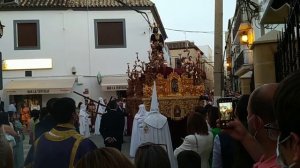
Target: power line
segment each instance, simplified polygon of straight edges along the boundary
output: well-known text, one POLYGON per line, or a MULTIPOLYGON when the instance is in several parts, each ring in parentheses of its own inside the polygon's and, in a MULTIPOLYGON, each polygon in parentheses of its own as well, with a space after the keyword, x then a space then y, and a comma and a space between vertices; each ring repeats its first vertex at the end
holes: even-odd
MULTIPOLYGON (((167 30, 180 32, 191 33, 195 33, 210 34, 214 34, 214 31, 207 31, 193 30, 183 30, 179 29, 165 28, 167 30)), ((224 34, 226 31, 223 31, 224 34)))

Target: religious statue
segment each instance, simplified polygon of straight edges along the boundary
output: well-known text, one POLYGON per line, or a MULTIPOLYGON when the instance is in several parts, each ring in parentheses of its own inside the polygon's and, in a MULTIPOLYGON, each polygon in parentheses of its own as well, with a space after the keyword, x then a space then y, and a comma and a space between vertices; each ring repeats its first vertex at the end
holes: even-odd
POLYGON ((151 45, 152 50, 156 50, 161 53, 162 53, 162 50, 164 46, 164 41, 163 37, 158 31, 158 27, 155 26, 153 29, 153 34, 152 34, 150 39, 151 45))
POLYGON ((179 89, 178 88, 178 80, 177 79, 173 79, 171 82, 171 86, 173 94, 174 93, 178 93, 179 89))

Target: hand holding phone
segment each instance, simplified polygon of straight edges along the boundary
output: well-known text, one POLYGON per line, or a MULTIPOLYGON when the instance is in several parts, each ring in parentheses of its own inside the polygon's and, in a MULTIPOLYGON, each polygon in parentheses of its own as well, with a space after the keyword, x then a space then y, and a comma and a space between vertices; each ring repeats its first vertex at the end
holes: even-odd
POLYGON ((227 123, 232 120, 233 120, 233 99, 231 98, 219 98, 217 101, 220 113, 219 117, 220 123, 220 128, 228 128, 227 123))

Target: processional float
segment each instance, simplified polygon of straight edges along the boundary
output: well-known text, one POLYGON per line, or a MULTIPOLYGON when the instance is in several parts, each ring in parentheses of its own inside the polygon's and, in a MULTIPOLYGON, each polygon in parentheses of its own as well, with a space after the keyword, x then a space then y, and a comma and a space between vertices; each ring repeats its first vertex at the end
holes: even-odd
POLYGON ((138 54, 132 68, 130 68, 129 62, 127 71, 128 77, 127 101, 126 106, 127 110, 133 117, 138 110, 139 104, 144 103, 148 111, 150 109, 150 105, 153 81, 156 81, 157 95, 158 93, 159 108, 161 113, 172 120, 180 120, 186 117, 188 113, 194 110, 195 106, 199 105, 199 97, 203 95, 205 91, 204 82, 206 76, 200 60, 200 55, 193 58, 190 56, 181 58, 180 62, 181 66, 178 68, 174 68, 168 67, 166 62, 164 59, 163 47, 164 43, 161 35, 153 29, 154 30, 150 40, 151 44, 151 51, 148 52, 148 56, 149 62, 144 62, 139 59, 138 54))

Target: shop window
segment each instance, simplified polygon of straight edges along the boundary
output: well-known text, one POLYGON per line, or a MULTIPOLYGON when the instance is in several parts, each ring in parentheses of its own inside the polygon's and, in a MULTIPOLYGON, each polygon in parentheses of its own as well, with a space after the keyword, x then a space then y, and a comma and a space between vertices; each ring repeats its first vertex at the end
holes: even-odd
POLYGON ((126 48, 126 38, 125 23, 125 19, 104 19, 106 20, 101 19, 99 20, 95 20, 95 47, 98 48, 126 48))
POLYGON ((39 21, 37 20, 15 20, 14 23, 14 44, 15 50, 28 50, 40 49, 40 38, 39 25, 39 21))

